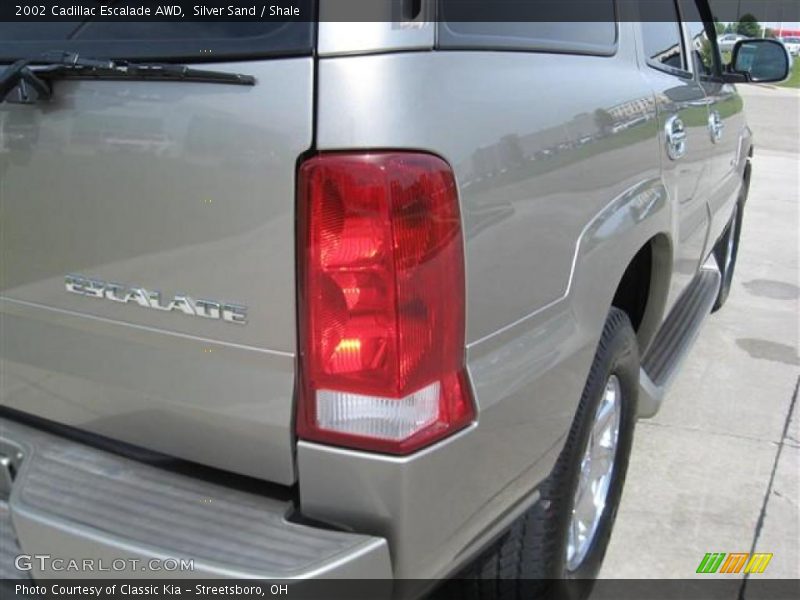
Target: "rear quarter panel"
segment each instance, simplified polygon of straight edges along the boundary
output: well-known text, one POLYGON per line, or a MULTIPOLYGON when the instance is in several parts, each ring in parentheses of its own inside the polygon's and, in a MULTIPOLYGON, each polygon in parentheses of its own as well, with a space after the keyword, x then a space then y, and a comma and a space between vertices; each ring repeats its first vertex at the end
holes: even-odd
POLYGON ((321 59, 319 81, 317 148, 321 151, 390 148, 424 150, 439 154, 453 166, 459 187, 464 228, 467 271, 467 362, 479 411, 477 424, 440 444, 407 458, 385 457, 299 442, 298 460, 302 512, 389 538, 397 577, 438 577, 465 561, 472 541, 488 538, 513 506, 527 498, 551 469, 569 429, 613 294, 628 261, 651 236, 670 231, 670 209, 661 181, 653 96, 638 70, 629 26, 624 23, 618 53, 612 57, 516 52, 433 52, 321 59))

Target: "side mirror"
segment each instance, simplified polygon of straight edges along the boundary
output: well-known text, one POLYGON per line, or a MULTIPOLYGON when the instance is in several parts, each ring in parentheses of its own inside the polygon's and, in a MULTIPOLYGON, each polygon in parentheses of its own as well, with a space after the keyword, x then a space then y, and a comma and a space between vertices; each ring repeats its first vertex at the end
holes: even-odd
POLYGON ((780 82, 787 79, 791 70, 791 58, 785 46, 776 40, 768 39, 748 39, 738 41, 734 46, 728 76, 732 82, 748 82, 757 83, 780 82))

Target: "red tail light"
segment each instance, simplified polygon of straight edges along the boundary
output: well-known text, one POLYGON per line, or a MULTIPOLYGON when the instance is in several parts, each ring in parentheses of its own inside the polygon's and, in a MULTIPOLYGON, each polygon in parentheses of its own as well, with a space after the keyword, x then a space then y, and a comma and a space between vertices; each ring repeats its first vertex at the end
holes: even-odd
POLYGON ((299 438, 361 449, 400 454, 411 453, 465 426, 475 417, 464 367, 465 293, 463 243, 455 182, 449 165, 436 156, 413 153, 338 153, 314 157, 301 166, 299 188, 299 220, 301 379, 297 426, 299 438))

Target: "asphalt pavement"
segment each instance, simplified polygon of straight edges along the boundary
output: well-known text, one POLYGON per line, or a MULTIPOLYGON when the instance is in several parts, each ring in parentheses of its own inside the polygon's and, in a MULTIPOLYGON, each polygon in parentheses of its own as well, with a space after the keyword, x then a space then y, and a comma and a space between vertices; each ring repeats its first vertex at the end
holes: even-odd
POLYGON ((605 578, 678 578, 709 577, 695 573, 706 552, 773 553, 773 557, 762 575, 716 575, 722 577, 747 577, 800 578, 800 407, 798 403, 800 316, 799 246, 800 211, 800 90, 755 86, 740 86, 756 145, 750 196, 745 212, 738 263, 729 300, 722 310, 710 316, 656 418, 638 423, 625 490, 601 576, 605 578))

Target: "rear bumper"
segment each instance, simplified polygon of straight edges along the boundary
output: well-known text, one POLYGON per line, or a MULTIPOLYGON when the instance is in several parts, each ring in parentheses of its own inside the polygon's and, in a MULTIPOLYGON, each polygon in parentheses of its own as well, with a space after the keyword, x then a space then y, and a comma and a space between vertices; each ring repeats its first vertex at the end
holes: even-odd
POLYGON ((318 577, 355 579, 392 577, 387 542, 381 538, 315 528, 287 521, 292 503, 241 491, 151 466, 0 417, 0 459, 5 463, 0 476, 13 475, 0 481, 0 578, 95 577, 136 578, 252 578, 276 580, 318 577), (34 557, 48 555, 48 559, 16 560, 19 555, 34 557), (19 571, 14 561, 31 567, 19 571), (72 559, 82 568, 70 569, 72 559), (91 569, 83 568, 88 558, 91 569))

